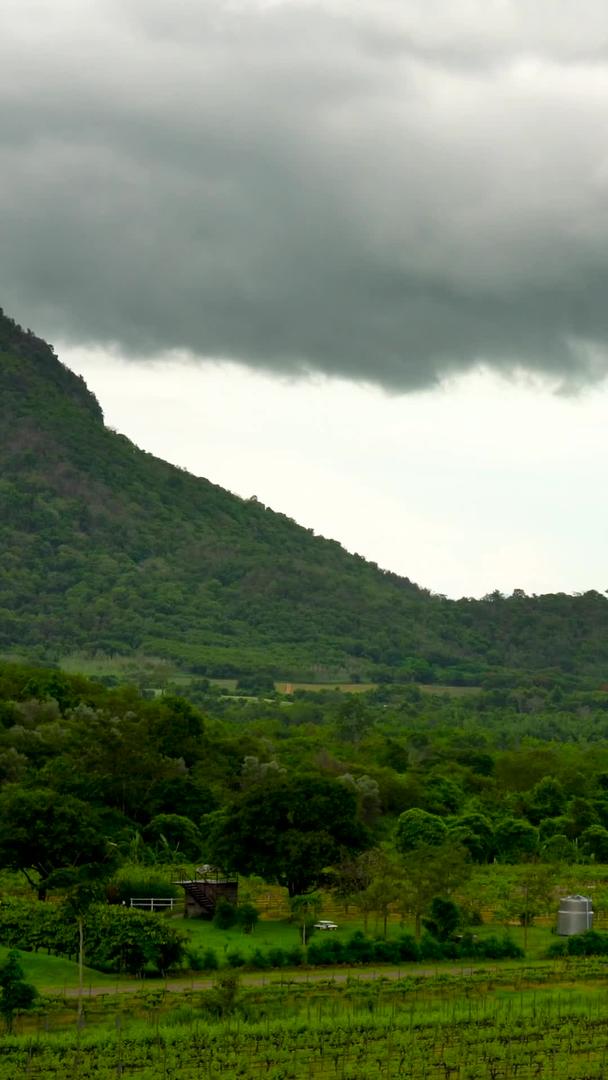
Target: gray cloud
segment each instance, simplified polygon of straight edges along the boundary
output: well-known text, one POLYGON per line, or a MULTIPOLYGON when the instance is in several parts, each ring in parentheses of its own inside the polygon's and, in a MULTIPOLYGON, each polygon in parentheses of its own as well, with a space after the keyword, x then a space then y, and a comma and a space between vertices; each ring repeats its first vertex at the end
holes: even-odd
POLYGON ((40 331, 76 342, 116 344, 137 358, 177 349, 288 373, 316 370, 402 389, 421 388, 477 364, 544 372, 573 387, 603 377, 608 369, 608 12, 594 0, 577 12, 570 1, 414 0, 366 0, 266 3, 256 0, 60 0, 51 5, 5 0, 0 17, 0 242, 0 301, 7 311, 40 331))

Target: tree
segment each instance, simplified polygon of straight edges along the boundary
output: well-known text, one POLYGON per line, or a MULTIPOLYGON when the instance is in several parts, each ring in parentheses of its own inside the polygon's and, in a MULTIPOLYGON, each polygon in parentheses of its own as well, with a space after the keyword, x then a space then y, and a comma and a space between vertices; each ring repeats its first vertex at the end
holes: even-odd
POLYGON ((11 949, 7 956, 7 960, 0 970, 0 1012, 4 1018, 7 1030, 10 1034, 12 1030, 15 1015, 20 1012, 27 1011, 32 1007, 37 996, 37 991, 35 987, 24 980, 24 973, 19 961, 19 954, 17 950, 11 949))
POLYGON ((381 847, 369 852, 369 870, 371 879, 360 897, 355 898, 355 902, 363 906, 361 910, 373 912, 383 920, 383 937, 387 937, 387 922, 392 907, 398 901, 403 889, 403 869, 399 860, 381 847))
POLYGON ((473 861, 480 863, 487 862, 492 854, 494 846, 494 833, 491 823, 484 815, 477 813, 471 813, 460 816, 451 823, 448 830, 448 834, 451 839, 467 848, 473 861))
POLYGON ((430 906, 429 917, 422 920, 425 929, 438 940, 443 942, 449 940, 458 928, 461 922, 461 913, 458 907, 452 900, 437 896, 433 898, 430 906))
POLYGON ((373 778, 367 775, 354 777, 348 772, 339 777, 339 782, 350 788, 356 796, 358 815, 365 826, 373 826, 381 812, 381 802, 378 782, 373 778))
POLYGON ((583 831, 579 839, 579 848, 583 854, 590 856, 596 861, 600 863, 608 863, 608 831, 603 826, 597 825, 592 825, 583 831))
POLYGON ((292 780, 279 775, 265 784, 241 793, 225 811, 211 815, 204 821, 208 831, 208 856, 214 864, 246 874, 256 874, 285 886, 292 897, 312 890, 323 878, 326 869, 339 860, 341 849, 357 853, 366 846, 368 837, 365 828, 357 819, 356 796, 344 784, 319 776, 298 776, 292 780))
POLYGON ((85 936, 85 918, 93 903, 102 898, 111 867, 109 863, 105 866, 101 864, 53 872, 51 879, 52 885, 60 887, 64 893, 63 907, 66 915, 76 921, 78 929, 78 958, 79 980, 78 1017, 82 1016, 83 1008, 84 958, 85 936))
POLYGON ((449 897, 450 892, 464 881, 470 875, 470 863, 467 850, 451 843, 440 846, 420 845, 404 858, 403 881, 401 899, 401 911, 414 915, 416 937, 420 937, 422 916, 435 896, 441 895, 449 897))
POLYGON ((346 702, 339 708, 336 720, 336 734, 341 741, 357 743, 374 721, 368 709, 359 695, 354 694, 349 696, 346 702))
POLYGON ((202 842, 199 830, 189 818, 182 815, 165 813, 156 815, 143 829, 142 835, 145 842, 154 846, 169 861, 178 855, 188 860, 195 860, 200 856, 202 842))
POLYGON ((546 913, 551 907, 554 900, 555 878, 555 867, 530 861, 523 864, 515 881, 510 883, 508 896, 505 900, 502 911, 503 917, 507 919, 515 917, 519 919, 524 931, 524 951, 527 947, 528 937, 528 929, 537 915, 546 913))
POLYGON ((307 939, 307 932, 320 914, 323 902, 322 897, 318 892, 308 893, 308 894, 290 897, 290 908, 292 919, 299 925, 302 944, 306 947, 307 939))
POLYGON ((532 824, 538 825, 543 819, 557 817, 563 813, 566 805, 566 795, 560 782, 551 776, 545 776, 531 790, 525 800, 526 813, 532 824))
POLYGON ((446 836, 446 825, 440 817, 419 808, 414 808, 403 813, 398 818, 395 840, 396 849, 402 854, 414 851, 421 847, 428 848, 437 847, 444 843, 446 836))
POLYGON ((526 857, 530 857, 535 854, 538 848, 538 830, 525 819, 511 818, 502 819, 495 828, 495 846, 497 855, 501 861, 515 863, 526 857))
POLYGON ((107 863, 109 852, 98 815, 89 805, 71 796, 62 795, 47 789, 26 789, 10 784, 0 795, 0 866, 21 871, 42 900, 46 898, 47 890, 53 886, 53 875, 59 871, 107 863))

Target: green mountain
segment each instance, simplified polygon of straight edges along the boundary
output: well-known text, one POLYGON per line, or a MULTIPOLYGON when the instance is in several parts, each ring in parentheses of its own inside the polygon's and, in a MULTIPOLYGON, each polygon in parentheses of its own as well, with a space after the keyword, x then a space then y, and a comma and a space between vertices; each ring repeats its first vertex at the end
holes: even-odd
POLYGON ((558 669, 608 679, 608 603, 598 592, 572 598, 562 594, 537 598, 493 596, 482 601, 449 601, 381 569, 256 502, 243 499, 149 455, 104 426, 102 409, 83 381, 60 363, 50 346, 0 313, 0 652, 18 651, 52 660, 73 651, 128 654, 136 650, 173 660, 191 670, 219 675, 263 670, 285 679, 366 676, 472 681, 491 668, 558 669))

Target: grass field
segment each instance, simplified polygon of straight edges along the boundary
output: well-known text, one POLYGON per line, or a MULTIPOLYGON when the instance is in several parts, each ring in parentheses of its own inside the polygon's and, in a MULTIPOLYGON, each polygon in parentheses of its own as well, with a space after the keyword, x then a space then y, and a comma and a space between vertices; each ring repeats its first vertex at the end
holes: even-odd
MULTIPOLYGON (((78 965, 71 961, 55 956, 49 956, 43 953, 30 953, 20 951, 19 956, 25 979, 36 987, 39 991, 61 993, 65 990, 77 989, 79 984, 78 965)), ((109 991, 125 981, 118 976, 104 974, 89 968, 85 967, 83 983, 85 987, 102 988, 109 991)), ((0 946, 0 965, 4 964, 9 950, 5 946, 0 946)))

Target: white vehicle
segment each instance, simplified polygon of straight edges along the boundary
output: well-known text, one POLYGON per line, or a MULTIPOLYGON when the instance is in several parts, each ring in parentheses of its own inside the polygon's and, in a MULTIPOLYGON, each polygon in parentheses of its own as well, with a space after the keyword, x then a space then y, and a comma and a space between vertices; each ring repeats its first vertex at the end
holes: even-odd
POLYGON ((332 921, 326 920, 320 920, 314 924, 314 929, 319 930, 338 930, 338 925, 332 921))

